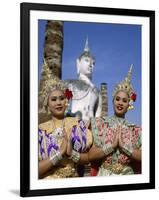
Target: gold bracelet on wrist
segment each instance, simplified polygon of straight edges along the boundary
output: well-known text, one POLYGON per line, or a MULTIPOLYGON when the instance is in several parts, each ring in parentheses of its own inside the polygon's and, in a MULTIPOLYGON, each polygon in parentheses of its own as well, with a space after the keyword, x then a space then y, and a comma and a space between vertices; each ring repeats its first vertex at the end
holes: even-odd
POLYGON ((113 148, 111 143, 107 143, 109 144, 104 144, 102 148, 103 151, 105 155, 108 155, 114 151, 114 148, 113 148))

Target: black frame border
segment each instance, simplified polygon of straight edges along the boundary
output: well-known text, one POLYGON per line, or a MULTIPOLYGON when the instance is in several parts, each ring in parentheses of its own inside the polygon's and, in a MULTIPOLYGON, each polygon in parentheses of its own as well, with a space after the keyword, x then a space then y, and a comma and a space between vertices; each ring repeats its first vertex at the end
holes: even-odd
POLYGON ((151 189, 155 189, 155 11, 145 10, 120 9, 116 8, 92 7, 83 6, 61 5, 46 4, 28 3, 21 3, 20 6, 20 65, 20 120, 20 184, 20 196, 24 197, 33 196, 56 195, 70 194, 85 193, 89 193, 117 191, 132 190, 151 189), (130 184, 101 186, 76 187, 72 188, 49 189, 35 190, 31 190, 30 187, 30 135, 28 134, 30 130, 30 76, 29 78, 30 70, 30 58, 29 54, 30 44, 30 10, 52 11, 67 12, 86 13, 114 15, 133 16, 149 17, 150 21, 150 61, 150 106, 150 118, 149 116, 150 128, 149 132, 150 134, 150 142, 149 140, 150 148, 150 179, 149 183, 130 184))

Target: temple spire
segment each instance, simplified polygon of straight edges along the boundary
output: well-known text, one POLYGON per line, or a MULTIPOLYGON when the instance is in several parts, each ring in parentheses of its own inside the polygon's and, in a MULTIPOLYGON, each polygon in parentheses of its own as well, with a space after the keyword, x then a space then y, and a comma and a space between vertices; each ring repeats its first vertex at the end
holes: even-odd
POLYGON ((87 36, 84 49, 84 52, 89 52, 88 40, 88 36, 87 36))

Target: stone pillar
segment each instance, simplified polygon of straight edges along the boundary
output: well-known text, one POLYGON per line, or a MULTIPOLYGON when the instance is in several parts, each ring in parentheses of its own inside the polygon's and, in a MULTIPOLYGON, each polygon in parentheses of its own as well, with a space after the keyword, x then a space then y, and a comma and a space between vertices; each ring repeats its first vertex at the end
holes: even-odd
POLYGON ((47 114, 49 113, 44 113, 42 107, 43 109, 43 88, 45 84, 45 81, 49 79, 53 79, 55 77, 61 79, 62 73, 62 66, 61 68, 62 62, 63 42, 63 22, 61 21, 47 21, 45 32, 44 52, 43 55, 43 64, 42 69, 40 82, 39 87, 39 96, 38 100, 39 114, 39 123, 41 123, 48 120, 50 117, 51 116, 47 114))
POLYGON ((101 83, 101 89, 102 103, 102 114, 101 115, 103 116, 107 116, 108 114, 108 103, 107 88, 107 83, 101 83))
POLYGON ((62 60, 63 42, 63 22, 61 21, 48 21, 46 25, 45 39, 44 52, 44 57, 52 74, 52 76, 55 76, 61 79, 62 72, 61 67, 62 60))

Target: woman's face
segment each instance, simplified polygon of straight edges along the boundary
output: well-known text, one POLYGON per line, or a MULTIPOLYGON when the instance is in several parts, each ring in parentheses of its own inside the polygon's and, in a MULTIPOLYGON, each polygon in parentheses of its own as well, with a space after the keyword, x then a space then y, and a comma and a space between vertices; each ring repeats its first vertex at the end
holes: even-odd
POLYGON ((123 117, 125 116, 125 112, 126 113, 129 106, 129 99, 128 94, 122 91, 120 91, 115 95, 114 100, 114 111, 116 115, 116 116, 123 117))
POLYGON ((55 90, 51 92, 48 99, 48 103, 49 109, 54 117, 55 117, 59 118, 64 116, 64 114, 66 107, 66 101, 67 101, 65 97, 63 92, 59 90, 55 90))

